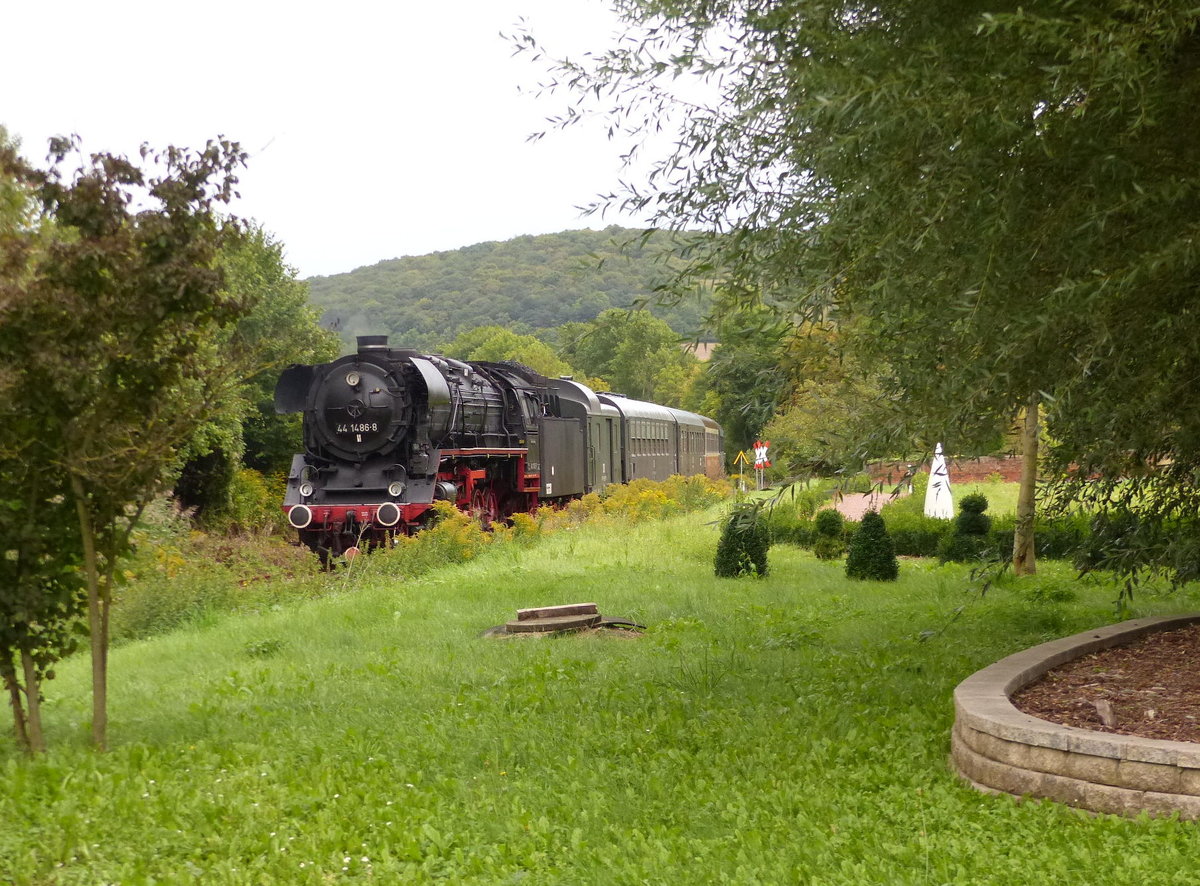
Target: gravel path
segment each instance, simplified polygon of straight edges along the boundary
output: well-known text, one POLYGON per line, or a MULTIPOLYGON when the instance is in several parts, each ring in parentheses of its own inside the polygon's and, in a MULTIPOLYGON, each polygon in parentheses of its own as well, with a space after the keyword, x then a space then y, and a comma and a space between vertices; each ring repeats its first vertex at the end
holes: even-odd
MULTIPOLYGON (((860 521, 863 515, 869 510, 878 510, 893 499, 889 491, 885 492, 874 491, 870 493, 848 493, 843 495, 839 501, 835 499, 835 507, 848 521, 860 521)), ((900 497, 903 497, 909 493, 903 493, 900 497)))

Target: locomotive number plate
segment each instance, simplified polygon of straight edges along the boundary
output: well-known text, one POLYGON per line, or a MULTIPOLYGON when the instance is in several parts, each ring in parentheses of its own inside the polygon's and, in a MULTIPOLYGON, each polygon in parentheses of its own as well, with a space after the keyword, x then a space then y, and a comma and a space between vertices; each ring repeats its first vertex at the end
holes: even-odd
POLYGON ((336 425, 336 432, 341 435, 348 435, 378 432, 379 426, 377 422, 371 422, 369 423, 345 423, 336 425))

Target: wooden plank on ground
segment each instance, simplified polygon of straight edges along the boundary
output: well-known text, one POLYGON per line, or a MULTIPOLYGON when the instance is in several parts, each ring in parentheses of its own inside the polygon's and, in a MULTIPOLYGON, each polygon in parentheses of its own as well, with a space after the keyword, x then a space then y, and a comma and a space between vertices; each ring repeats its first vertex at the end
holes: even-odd
POLYGON ((553 618, 561 616, 582 615, 598 615, 598 607, 596 603, 576 603, 556 606, 521 609, 517 612, 518 620, 523 621, 533 619, 553 618))
POLYGON ((584 614, 561 615, 542 618, 532 618, 509 621, 505 626, 508 633, 529 633, 584 629, 593 626, 599 622, 601 617, 598 613, 584 614))

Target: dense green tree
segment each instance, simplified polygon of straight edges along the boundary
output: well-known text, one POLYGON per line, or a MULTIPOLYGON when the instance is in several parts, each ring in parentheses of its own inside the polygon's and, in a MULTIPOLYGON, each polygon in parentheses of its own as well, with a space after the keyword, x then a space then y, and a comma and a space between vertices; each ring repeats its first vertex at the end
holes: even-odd
POLYGON ((708 322, 720 342, 705 365, 689 407, 718 420, 723 426, 727 453, 732 457, 750 448, 795 387, 797 367, 790 358, 789 342, 796 329, 763 306, 753 292, 722 290, 717 293, 708 322))
POLYGON ((666 405, 679 406, 690 373, 698 364, 695 355, 684 349, 680 337, 663 321, 646 312, 609 309, 588 323, 568 323, 560 329, 560 353, 566 361, 591 376, 603 378, 615 391, 636 399, 662 402, 666 405))
POLYGON ((518 334, 509 329, 494 325, 486 325, 462 332, 445 348, 445 354, 459 359, 495 362, 512 361, 521 363, 549 378, 576 374, 574 369, 557 355, 552 347, 535 336, 518 334))
MULTIPOLYGON (((76 519, 79 561, 87 595, 87 618, 92 652, 93 742, 102 749, 107 742, 108 619, 119 561, 141 509, 178 467, 179 451, 216 408, 232 379, 219 360, 219 330, 244 313, 249 305, 224 288, 217 258, 222 245, 240 234, 238 226, 218 219, 214 207, 231 199, 244 154, 232 142, 211 142, 197 154, 172 148, 156 154, 144 148, 141 166, 123 157, 101 154, 81 158, 73 141, 53 139, 48 169, 32 168, 10 150, 0 151, 0 172, 27 187, 38 211, 22 228, 0 239, 0 351, 14 389, 33 393, 12 404, 29 442, 22 456, 61 473, 60 486, 42 486, 35 501, 20 500, 26 520, 38 519, 39 500, 60 488, 76 519)), ((74 534, 64 533, 59 543, 69 545, 74 534)))
POLYGON ((276 415, 274 408, 274 388, 281 371, 292 363, 322 363, 335 357, 340 346, 336 335, 318 326, 316 310, 307 303, 307 288, 283 259, 283 246, 260 226, 251 226, 224 244, 218 258, 228 292, 250 308, 245 316, 216 335, 221 373, 229 377, 224 396, 211 417, 196 431, 183 452, 185 464, 174 490, 182 505, 197 508, 206 518, 220 520, 229 502, 231 482, 243 464, 263 472, 287 472, 293 454, 302 447, 300 415, 276 415))
MULTIPOLYGON (((1036 453, 1038 409, 1054 443, 1046 457, 1056 479, 1076 465, 1077 486, 1060 480, 1061 492, 1140 512, 1142 527, 1160 527, 1200 511, 1200 490, 1191 479, 1200 462, 1200 388, 1191 383, 1200 369, 1200 326, 1195 309, 1200 190, 1200 143, 1193 137, 1200 112, 1200 9, 1184 0, 999 3, 947 0, 869 5, 841 0, 617 0, 631 30, 613 49, 554 67, 559 81, 581 98, 610 103, 615 130, 649 135, 677 120, 682 134, 654 164, 649 188, 637 183, 616 201, 650 214, 659 227, 703 227, 722 233, 693 255, 692 276, 722 272, 762 287, 793 320, 850 319, 864 349, 887 362, 882 392, 897 407, 879 422, 875 449, 884 453, 915 434, 958 451, 980 444, 1024 409, 1028 464, 1036 453), (717 98, 688 104, 671 87, 693 72, 706 79, 717 98)), ((1170 565, 1180 554, 1168 532, 1146 530, 1121 563, 1170 565)), ((1033 470, 1029 471, 1014 551, 1017 569, 1030 568, 1033 470)), ((568 121, 588 116, 572 107, 568 121)), ((541 49, 525 34, 521 45, 541 49)))
POLYGON ((319 312, 308 302, 308 286, 297 278, 296 272, 283 258, 283 244, 256 224, 223 250, 220 259, 228 290, 253 307, 227 334, 226 357, 244 380, 240 395, 247 408, 241 424, 245 463, 261 471, 287 471, 292 453, 297 452, 302 442, 298 415, 279 416, 274 412, 274 389, 281 371, 293 363, 316 364, 335 358, 340 347, 336 334, 319 327, 319 312))

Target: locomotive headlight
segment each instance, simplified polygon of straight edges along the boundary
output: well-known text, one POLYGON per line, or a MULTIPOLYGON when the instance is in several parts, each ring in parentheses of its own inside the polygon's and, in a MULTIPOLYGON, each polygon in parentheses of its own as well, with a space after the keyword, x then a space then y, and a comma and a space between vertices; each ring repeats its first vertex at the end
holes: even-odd
POLYGON ((381 525, 385 527, 391 527, 396 525, 399 521, 401 517, 400 509, 394 503, 386 502, 379 507, 376 513, 376 521, 381 525))
POLYGON ((306 498, 312 495, 314 491, 314 487, 312 483, 308 482, 302 482, 299 487, 299 492, 301 496, 306 498))
POLYGON ((345 378, 346 384, 351 387, 356 387, 360 384, 361 380, 360 374, 358 372, 350 371, 345 378))
POLYGON ((405 491, 405 483, 398 481, 391 482, 388 487, 388 495, 395 497, 399 497, 405 491))
POLYGON ((304 505, 295 505, 288 512, 288 519, 290 524, 297 529, 304 529, 312 522, 313 516, 311 509, 304 505))

